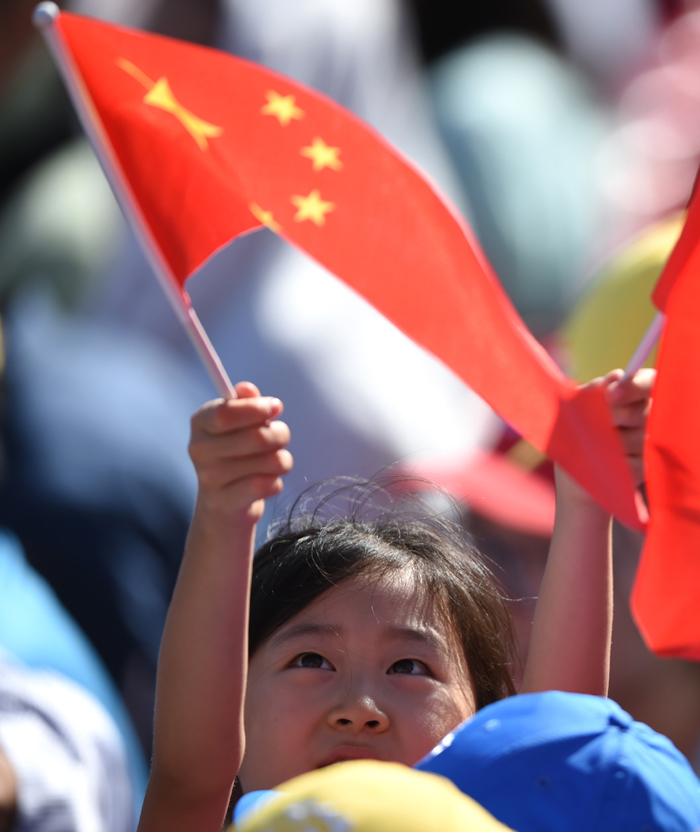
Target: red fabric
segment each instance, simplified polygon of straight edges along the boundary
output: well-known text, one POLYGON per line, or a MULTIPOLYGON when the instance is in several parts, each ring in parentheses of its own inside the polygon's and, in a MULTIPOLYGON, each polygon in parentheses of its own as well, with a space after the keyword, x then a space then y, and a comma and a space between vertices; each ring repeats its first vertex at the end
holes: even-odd
POLYGON ((528 332, 500 286, 468 228, 418 172, 370 128, 330 100, 271 71, 214 50, 115 27, 64 12, 57 23, 118 161, 122 178, 127 181, 157 242, 180 284, 214 252, 237 235, 259 226, 263 210, 279 236, 307 252, 367 299, 402 331, 442 360, 536 447, 550 454, 608 508, 629 525, 640 525, 632 483, 600 391, 578 393, 528 332), (181 106, 216 128, 203 149, 175 114, 145 101, 149 83, 166 83, 181 106), (319 140, 338 151, 335 164, 315 170, 309 152, 319 140), (273 98, 293 96, 294 115, 287 121, 265 112, 273 98), (303 201, 314 196, 324 210, 315 221, 304 218, 303 201))
POLYGON ((695 182, 682 232, 653 293, 654 304, 667 315, 657 362, 658 372, 645 449, 646 476, 650 518, 644 547, 631 598, 632 613, 648 647, 657 655, 700 661, 700 433, 697 422, 700 411, 700 388, 696 382, 700 365, 700 284, 697 277, 700 266, 700 200, 698 196, 698 177, 695 182))
POLYGON ((416 475, 436 484, 466 504, 469 509, 502 525, 524 534, 547 537, 553 532, 555 513, 555 493, 553 484, 514 463, 506 456, 496 453, 478 453, 467 458, 454 460, 449 463, 442 461, 425 461, 409 468, 407 474, 416 475))
POLYGON ((679 276, 686 268, 696 271, 700 268, 700 201, 698 197, 698 180, 700 174, 696 179, 688 206, 686 218, 682 232, 666 264, 652 295, 653 302, 660 311, 665 312, 671 291, 679 276))
POLYGON ((650 517, 646 540, 632 595, 632 612, 648 646, 658 655, 700 660, 700 432, 698 421, 700 410, 700 386, 697 379, 700 366, 700 282, 694 269, 688 267, 679 275, 666 306, 667 319, 657 362, 658 372, 646 446, 647 483, 650 517))

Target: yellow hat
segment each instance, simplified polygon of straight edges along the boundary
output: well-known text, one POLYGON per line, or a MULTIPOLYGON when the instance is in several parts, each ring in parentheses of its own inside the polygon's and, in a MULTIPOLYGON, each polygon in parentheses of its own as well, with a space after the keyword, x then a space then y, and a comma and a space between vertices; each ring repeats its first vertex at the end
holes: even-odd
POLYGON ((656 312, 650 297, 665 263, 683 227, 684 217, 676 215, 650 228, 608 263, 575 308, 560 333, 567 359, 567 373, 582 382, 604 375, 613 368, 626 366, 656 312))
POLYGON ((509 830, 472 799, 463 794, 447 779, 397 764, 365 760, 345 762, 303 775, 287 782, 279 787, 280 795, 245 816, 236 832, 509 832, 509 830))

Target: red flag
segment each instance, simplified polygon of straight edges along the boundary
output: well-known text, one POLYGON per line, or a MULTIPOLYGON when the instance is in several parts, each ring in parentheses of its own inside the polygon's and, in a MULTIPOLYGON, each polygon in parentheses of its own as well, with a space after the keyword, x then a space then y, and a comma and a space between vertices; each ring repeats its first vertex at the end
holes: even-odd
POLYGON ((700 660, 700 436, 697 425, 700 408, 700 392, 694 382, 700 369, 700 283, 697 276, 700 265, 700 200, 698 196, 698 176, 695 182, 682 232, 666 264, 653 293, 653 301, 666 318, 657 364, 658 374, 645 449, 645 458, 650 519, 646 539, 631 598, 632 613, 648 647, 660 656, 700 660))
POLYGON ((632 483, 601 391, 577 391, 530 335, 501 288, 468 228, 430 184, 374 131, 332 101, 287 78, 224 53, 63 13, 55 23, 63 54, 101 132, 112 165, 179 285, 216 251, 235 236, 264 225, 309 254, 361 294, 400 329, 447 364, 527 439, 562 465, 604 505, 630 526, 641 524, 632 483))
POLYGON ((645 544, 632 595, 632 612, 648 646, 659 655, 700 661, 700 431, 697 424, 700 411, 700 386, 697 381, 700 370, 700 286, 696 248, 700 230, 698 208, 691 203, 688 221, 694 223, 694 237, 683 232, 685 251, 690 253, 675 275, 673 289, 664 300, 667 318, 657 363, 658 371, 645 451, 650 518, 645 544))
POLYGON ((672 289, 681 273, 687 269, 696 272, 700 266, 700 201, 697 197, 698 193, 698 180, 700 176, 700 171, 696 178, 688 205, 686 217, 682 232, 665 266, 653 292, 652 299, 657 308, 662 312, 666 312, 667 302, 672 289))

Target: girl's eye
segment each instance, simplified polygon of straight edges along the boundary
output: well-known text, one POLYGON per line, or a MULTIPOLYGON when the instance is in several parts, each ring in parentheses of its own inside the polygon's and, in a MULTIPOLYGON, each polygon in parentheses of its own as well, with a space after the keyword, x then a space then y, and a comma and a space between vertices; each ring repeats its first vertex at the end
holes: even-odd
POLYGON ((294 667, 318 669, 331 669, 330 663, 320 654, 308 652, 310 653, 303 653, 294 660, 293 665, 294 667))
POLYGON ((427 666, 423 663, 419 661, 411 659, 403 659, 393 663, 388 672, 394 674, 421 675, 430 675, 427 666))

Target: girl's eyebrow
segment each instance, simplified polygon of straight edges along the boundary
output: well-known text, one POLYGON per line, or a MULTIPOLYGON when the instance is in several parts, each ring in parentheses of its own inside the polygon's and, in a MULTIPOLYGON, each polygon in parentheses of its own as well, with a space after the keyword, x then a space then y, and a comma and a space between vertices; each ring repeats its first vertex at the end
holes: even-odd
POLYGON ((396 641, 408 641, 424 645, 427 644, 441 653, 448 654, 448 646, 440 636, 430 628, 424 627, 401 627, 390 625, 387 630, 387 635, 388 639, 396 641))
POLYGON ((271 641, 270 646, 274 648, 300 637, 311 636, 338 636, 342 634, 338 629, 330 625, 317 623, 308 622, 296 624, 283 632, 276 635, 271 641))
MULTIPOLYGON (((386 630, 386 640, 395 641, 407 641, 430 646, 439 652, 445 654, 449 652, 446 644, 432 629, 423 627, 402 627, 389 625, 386 630)), ((287 630, 275 636, 271 641, 271 647, 275 648, 295 639, 309 636, 342 637, 342 629, 326 624, 308 622, 294 625, 287 630)))

